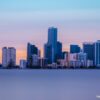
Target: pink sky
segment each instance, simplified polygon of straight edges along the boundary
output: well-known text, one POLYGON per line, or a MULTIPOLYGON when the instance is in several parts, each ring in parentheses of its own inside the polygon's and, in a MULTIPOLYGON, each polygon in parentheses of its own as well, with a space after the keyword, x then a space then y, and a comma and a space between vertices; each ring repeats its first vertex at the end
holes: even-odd
POLYGON ((48 27, 49 27, 53 26, 58 28, 58 40, 62 42, 63 44, 63 48, 64 50, 68 50, 71 43, 82 45, 83 42, 89 42, 93 41, 100 40, 100 8, 98 4, 97 0, 95 0, 95 2, 91 0, 84 0, 84 2, 81 0, 79 2, 75 2, 75 0, 71 0, 66 2, 66 0, 63 0, 63 2, 59 1, 57 6, 56 4, 56 0, 53 1, 55 1, 53 5, 51 4, 53 3, 49 1, 49 4, 46 0, 42 0, 46 2, 44 3, 41 2, 40 7, 37 1, 34 2, 32 1, 27 2, 27 0, 24 2, 23 0, 21 1, 12 2, 12 0, 9 1, 5 2, 2 1, 0 4, 0 63, 1 61, 1 51, 2 47, 7 46, 12 46, 16 48, 17 50, 17 63, 18 65, 19 59, 26 59, 26 51, 27 43, 30 42, 38 46, 42 51, 43 53, 43 46, 47 41, 47 33, 48 27), (65 4, 67 4, 67 8, 66 6, 65 4), (33 5, 30 4, 33 3, 33 5), (41 8, 40 10, 39 7, 41 8), (9 2, 9 6, 8 4, 9 2))

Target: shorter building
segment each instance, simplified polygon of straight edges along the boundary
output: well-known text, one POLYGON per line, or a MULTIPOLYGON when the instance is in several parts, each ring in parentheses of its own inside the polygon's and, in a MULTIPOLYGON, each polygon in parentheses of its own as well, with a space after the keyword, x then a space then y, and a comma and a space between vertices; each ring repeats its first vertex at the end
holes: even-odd
POLYGON ((64 59, 59 59, 58 62, 58 67, 63 68, 67 68, 68 66, 68 62, 64 59))
POLYGON ((47 64, 47 68, 53 69, 57 69, 58 67, 57 63, 53 63, 51 64, 47 64))
POLYGON ((69 62, 70 68, 80 68, 81 64, 81 62, 79 61, 71 61, 69 62))
POLYGON ((69 66, 72 67, 77 68, 75 67, 80 67, 80 62, 78 62, 78 54, 76 53, 72 53, 74 54, 70 54, 69 61, 69 66))
POLYGON ((2 48, 2 65, 5 69, 8 65, 7 60, 7 49, 8 51, 7 47, 3 47, 5 48, 2 48))
POLYGON ((87 60, 87 67, 94 67, 94 62, 91 60, 87 60))
POLYGON ((47 59, 45 58, 39 58, 39 65, 40 67, 45 69, 46 67, 47 69, 47 59))
POLYGON ((32 56, 32 66, 39 66, 39 56, 35 54, 33 55, 32 56))
POLYGON ((7 47, 9 48, 5 47, 2 49, 2 65, 4 68, 8 68, 6 67, 11 68, 12 68, 16 66, 16 49, 13 47, 7 47))
POLYGON ((69 66, 72 67, 77 68, 82 67, 86 67, 87 65, 87 54, 82 52, 78 53, 76 53, 70 54, 70 56, 69 60, 70 58, 69 62, 69 66))
POLYGON ((78 61, 82 64, 79 66, 83 67, 87 67, 87 54, 82 52, 81 52, 79 53, 78 54, 78 61))
POLYGON ((57 61, 58 67, 60 66, 62 68, 68 68, 69 66, 69 59, 70 53, 66 52, 62 52, 62 59, 60 59, 57 61))
POLYGON ((70 54, 70 59, 69 57, 70 61, 77 61, 78 59, 78 53, 72 53, 74 54, 70 54))
POLYGON ((20 60, 20 67, 21 69, 25 69, 27 66, 27 61, 25 60, 20 60))
POLYGON ((79 45, 75 45, 73 44, 71 45, 70 46, 70 51, 71 55, 73 53, 79 53, 81 51, 81 47, 80 49, 79 45))
POLYGON ((62 59, 67 59, 68 61, 69 57, 69 53, 67 52, 62 52, 62 59))

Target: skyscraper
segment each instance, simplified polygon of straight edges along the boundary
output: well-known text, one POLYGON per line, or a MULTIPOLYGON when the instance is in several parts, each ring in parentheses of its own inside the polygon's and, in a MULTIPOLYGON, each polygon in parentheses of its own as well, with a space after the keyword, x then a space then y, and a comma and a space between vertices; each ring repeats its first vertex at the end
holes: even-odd
POLYGON ((48 44, 45 44, 44 47, 44 56, 47 60, 48 64, 51 64, 52 62, 52 58, 53 60, 52 55, 53 55, 52 52, 52 46, 48 44))
POLYGON ((16 64, 16 49, 12 47, 6 48, 8 47, 4 47, 2 50, 2 63, 3 67, 6 67, 11 68, 15 66, 16 64))
POLYGON ((71 46, 70 44, 70 53, 79 53, 81 50, 79 46, 80 45, 76 45, 72 44, 71 46))
POLYGON ((95 51, 95 47, 94 43, 83 43, 83 52, 87 54, 87 60, 93 61, 94 63, 95 51))
POLYGON ((62 43, 58 41, 57 44, 57 49, 56 60, 61 59, 62 59, 62 43))
POLYGON ((48 29, 48 44, 51 45, 53 46, 51 47, 56 47, 57 43, 57 28, 51 27, 48 29))
POLYGON ((32 65, 32 56, 35 55, 33 54, 38 55, 38 48, 36 46, 29 43, 27 45, 27 58, 28 66, 31 67, 32 65))
POLYGON ((57 47, 57 28, 51 27, 48 29, 48 40, 44 47, 44 52, 45 56, 49 61, 49 63, 55 63, 56 61, 57 47))
POLYGON ((100 40, 98 40, 95 44, 95 65, 98 67, 100 67, 100 40))

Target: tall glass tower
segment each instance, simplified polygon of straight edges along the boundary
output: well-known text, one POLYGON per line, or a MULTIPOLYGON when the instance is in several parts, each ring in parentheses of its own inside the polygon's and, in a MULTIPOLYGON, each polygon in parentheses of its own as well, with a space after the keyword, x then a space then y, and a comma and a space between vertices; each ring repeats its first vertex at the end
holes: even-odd
POLYGON ((53 64, 56 60, 57 46, 57 28, 51 27, 48 29, 48 45, 51 45, 52 47, 52 62, 53 64))
POLYGON ((95 65, 98 67, 100 67, 100 40, 98 40, 95 44, 95 65))
POLYGON ((83 43, 83 52, 87 54, 87 60, 93 61, 94 64, 95 52, 95 44, 93 43, 88 43, 90 42, 86 43, 83 43))
POLYGON ((48 60, 49 63, 51 64, 56 62, 57 46, 57 28, 51 27, 48 29, 48 39, 47 43, 46 43, 44 48, 45 48, 44 52, 45 56, 48 60))
POLYGON ((56 47, 57 43, 57 28, 51 27, 48 29, 48 44, 54 46, 52 47, 56 47))

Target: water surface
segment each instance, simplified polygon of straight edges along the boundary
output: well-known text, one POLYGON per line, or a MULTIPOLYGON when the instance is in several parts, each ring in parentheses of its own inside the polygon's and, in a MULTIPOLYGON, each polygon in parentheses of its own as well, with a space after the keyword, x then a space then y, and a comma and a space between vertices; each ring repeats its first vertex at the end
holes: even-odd
POLYGON ((98 100, 100 95, 100 70, 0 70, 0 100, 98 100))

